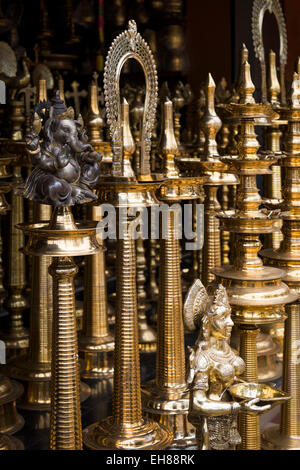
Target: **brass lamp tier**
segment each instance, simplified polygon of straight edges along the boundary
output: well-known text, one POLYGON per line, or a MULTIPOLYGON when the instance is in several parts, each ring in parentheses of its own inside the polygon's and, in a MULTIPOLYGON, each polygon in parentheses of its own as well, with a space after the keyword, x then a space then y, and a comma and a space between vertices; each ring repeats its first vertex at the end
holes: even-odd
MULTIPOLYGON (((195 444, 195 431, 189 423, 187 418, 189 409, 189 394, 185 376, 184 330, 182 316, 182 300, 179 239, 175 236, 177 224, 176 215, 171 211, 168 232, 168 236, 160 239, 160 260, 158 314, 158 333, 156 379, 145 384, 142 388, 142 395, 143 411, 154 420, 171 428, 174 434, 173 447, 187 447, 195 444)), ((182 200, 198 200, 202 194, 203 177, 190 177, 185 178, 171 178, 164 181, 157 192, 159 200, 171 205, 182 200)))
MULTIPOLYGON (((240 122, 240 130, 238 146, 239 154, 237 158, 232 159, 232 163, 239 177, 240 181, 236 198, 236 208, 234 212, 219 216, 223 229, 235 233, 236 256, 232 265, 216 268, 212 270, 216 277, 217 282, 221 282, 227 289, 230 304, 232 308, 232 317, 235 323, 239 325, 241 337, 240 346, 240 353, 246 364, 246 368, 243 378, 249 381, 258 382, 257 351, 256 338, 259 331, 257 325, 270 323, 283 319, 284 315, 284 305, 293 302, 297 298, 282 281, 285 272, 276 268, 264 267, 262 261, 258 256, 261 245, 259 238, 260 233, 271 233, 279 228, 275 227, 276 220, 269 211, 260 209, 262 201, 257 188, 256 175, 268 173, 270 165, 274 163, 274 157, 258 154, 259 145, 253 126, 262 118, 272 120, 274 116, 274 111, 268 103, 256 104, 253 95, 255 88, 251 79, 249 62, 245 61, 241 63, 241 73, 238 92, 240 97, 239 103, 233 103, 226 106, 226 111, 230 114, 232 119, 240 122)), ((241 412, 239 419, 240 432, 242 439, 241 449, 256 450, 260 448, 259 416, 252 416, 246 412, 241 412)))
MULTIPOLYGON (((176 234, 178 223, 176 211, 170 210, 166 233, 162 234, 162 226, 160 230, 160 255, 159 280, 158 319, 157 317, 158 332, 156 364, 156 378, 142 386, 142 395, 143 411, 150 417, 158 422, 167 426, 174 432, 173 447, 185 447, 195 444, 195 430, 189 423, 187 417, 189 409, 189 394, 186 379, 185 352, 182 301, 182 295, 180 261, 180 249, 179 240, 176 234)), ((175 156, 179 153, 174 133, 172 104, 167 98, 163 106, 163 124, 159 151, 164 159, 164 180, 157 192, 158 199, 171 207, 175 203, 186 200, 196 200, 202 197, 202 187, 204 180, 203 176, 180 177, 178 169, 175 164, 175 156)))
MULTIPOLYGON (((290 107, 280 109, 281 116, 288 120, 288 128, 285 143, 286 155, 279 161, 285 172, 285 182, 283 194, 284 199, 281 205, 283 225, 282 227, 283 239, 278 250, 267 249, 261 252, 264 262, 270 265, 283 269, 285 273, 284 280, 289 287, 300 296, 300 247, 299 243, 300 225, 299 173, 300 167, 299 141, 300 131, 300 110, 298 77, 295 73, 291 90, 290 107)), ((291 397, 289 404, 282 405, 280 426, 264 430, 262 438, 262 444, 264 449, 289 449, 293 450, 300 449, 300 407, 299 390, 300 368, 297 349, 300 337, 300 311, 299 300, 286 307, 287 319, 285 323, 283 358, 283 390, 287 391, 291 397)))

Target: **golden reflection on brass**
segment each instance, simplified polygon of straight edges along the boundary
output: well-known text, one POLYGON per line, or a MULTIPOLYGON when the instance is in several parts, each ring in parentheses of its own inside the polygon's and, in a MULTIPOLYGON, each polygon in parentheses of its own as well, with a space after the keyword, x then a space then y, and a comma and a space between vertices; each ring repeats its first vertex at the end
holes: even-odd
MULTIPOLYGON (((3 433, 13 434, 22 428, 24 424, 23 418, 17 413, 16 404, 16 400, 23 394, 23 386, 17 382, 6 377, 0 373, 0 450, 9 450, 18 449, 20 450, 24 447, 18 439, 2 434, 3 433)), ((13 157, 1 157, 0 171, 1 169, 0 178, 0 197, 2 202, 0 208, 0 214, 5 214, 9 208, 4 195, 11 190, 11 185, 4 180, 4 179, 8 174, 6 167, 13 159, 13 157)))
MULTIPOLYGON (((179 241, 177 234, 178 228, 178 211, 173 209, 169 213, 169 219, 166 230, 163 235, 161 226, 160 231, 159 298, 158 303, 158 317, 157 321, 158 335, 156 366, 156 379, 143 385, 142 392, 143 410, 147 415, 172 429, 174 436, 172 447, 186 447, 195 443, 195 435, 194 430, 189 424, 187 418, 189 402, 189 397, 186 379, 183 318, 182 320, 182 297, 180 259, 181 255, 179 241)), ((179 152, 173 126, 172 102, 166 97, 163 109, 163 123, 159 151, 160 155, 163 160, 165 181, 159 189, 158 197, 163 202, 171 205, 182 200, 198 199, 201 192, 200 186, 203 182, 203 177, 180 177, 178 168, 175 163, 175 157, 179 152)))
POLYGON ((24 290, 26 285, 25 260, 24 254, 20 250, 24 245, 24 235, 16 228, 16 224, 24 222, 24 209, 23 198, 18 193, 18 185, 22 184, 21 167, 21 159, 25 152, 24 142, 15 143, 11 143, 8 148, 14 154, 18 156, 18 160, 13 163, 13 171, 11 199, 9 250, 8 280, 7 285, 8 291, 8 295, 4 301, 4 305, 9 314, 9 324, 7 330, 0 331, 0 338, 5 342, 7 359, 11 359, 18 355, 25 353, 29 345, 29 332, 24 326, 22 315, 27 306, 27 302, 24 294, 24 290))
MULTIPOLYGON (((276 164, 271 166, 272 173, 264 177, 264 202, 267 203, 269 208, 276 209, 282 200, 282 189, 281 170, 280 165, 276 164)), ((269 78, 268 97, 270 102, 274 109, 279 106, 279 100, 278 96, 280 92, 280 86, 277 78, 276 65, 276 54, 272 51, 269 52, 269 78)), ((278 119, 272 121, 270 126, 266 128, 266 148, 270 153, 274 153, 278 159, 282 154, 280 146, 280 139, 282 134, 280 130, 280 125, 286 124, 286 121, 279 121, 278 119)), ((264 247, 269 248, 278 249, 282 238, 281 230, 268 234, 266 234, 264 240, 264 247)), ((281 229, 282 225, 282 221, 278 220, 276 226, 281 229)))
POLYGON ((221 212, 221 207, 217 198, 217 193, 219 186, 226 184, 226 186, 237 183, 237 178, 232 174, 227 171, 227 165, 220 160, 219 154, 217 148, 216 136, 221 127, 222 123, 215 111, 214 101, 215 95, 215 83, 210 73, 205 86, 206 104, 206 108, 201 123, 201 127, 205 137, 204 152, 200 163, 202 168, 203 173, 207 178, 205 183, 204 218, 204 236, 203 259, 202 274, 201 278, 204 285, 206 286, 215 279, 211 269, 221 264, 221 245, 219 225, 217 214, 221 212))
MULTIPOLYGON (((22 408, 37 410, 41 410, 50 409, 51 354, 52 322, 52 279, 48 272, 51 261, 50 257, 44 256, 39 257, 33 257, 32 263, 31 290, 31 297, 30 304, 31 308, 30 321, 29 352, 25 355, 15 359, 7 366, 9 376, 19 380, 23 385, 25 391, 18 401, 18 406, 22 408)), ((35 213, 34 220, 37 224, 40 220, 46 221, 51 219, 51 206, 43 205, 35 203, 34 210, 35 213)))
POLYGON ((80 450, 82 446, 80 402, 79 372, 75 303, 74 277, 78 269, 71 257, 78 249, 78 241, 80 254, 94 254, 100 249, 95 237, 96 222, 86 227, 75 224, 69 207, 59 206, 54 208, 50 222, 46 222, 29 225, 18 225, 28 237, 28 241, 25 252, 37 257, 51 256, 53 260, 49 268, 49 272, 53 279, 53 316, 51 386, 50 448, 54 450, 80 450), (79 243, 84 239, 84 244, 79 243))
MULTIPOLYGON (((268 169, 274 162, 275 157, 257 153, 259 146, 254 129, 255 120, 263 118, 271 120, 274 114, 269 104, 256 104, 253 95, 255 88, 252 82, 249 63, 246 61, 241 64, 241 72, 238 92, 240 99, 238 104, 232 103, 225 107, 232 119, 240 121, 241 128, 239 139, 239 156, 235 159, 228 159, 239 176, 240 180, 238 187, 236 210, 227 213, 220 217, 222 228, 235 233, 235 250, 236 254, 233 265, 213 269, 217 281, 223 284, 227 289, 234 322, 239 325, 241 337, 240 348, 240 353, 246 364, 246 368, 242 378, 253 383, 258 381, 256 337, 259 331, 257 325, 272 323, 283 318, 285 304, 295 300, 295 295, 290 292, 288 286, 281 281, 285 273, 280 269, 264 267, 257 253, 261 247, 259 239, 259 234, 270 233, 276 229, 273 224, 277 217, 268 211, 259 209, 261 201, 256 182, 256 174, 268 174, 268 169)), ((258 450, 260 445, 259 420, 257 416, 241 411, 239 419, 239 430, 242 438, 241 449, 258 450)))
MULTIPOLYGON (((81 372, 81 377, 89 379, 105 379, 113 376, 113 362, 114 340, 108 329, 107 306, 107 299, 104 250, 100 250, 97 254, 87 257, 86 261, 84 277, 84 300, 83 327, 79 337, 79 354, 84 360, 84 368, 81 372)), ((88 212, 88 220, 100 221, 99 212, 99 208, 91 206, 88 212)), ((98 241, 103 248, 103 242, 98 235, 98 241)))

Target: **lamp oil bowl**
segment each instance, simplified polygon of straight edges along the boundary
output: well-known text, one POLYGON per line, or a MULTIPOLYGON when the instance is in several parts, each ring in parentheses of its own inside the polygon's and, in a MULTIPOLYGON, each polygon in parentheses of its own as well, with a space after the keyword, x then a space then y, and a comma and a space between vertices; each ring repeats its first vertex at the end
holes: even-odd
POLYGON ((246 402, 252 400, 258 399, 257 406, 259 407, 260 402, 262 406, 266 405, 270 405, 266 411, 268 411, 278 405, 280 405, 289 400, 290 400, 290 396, 286 393, 275 388, 267 384, 260 384, 251 382, 245 383, 233 384, 228 390, 230 394, 234 400, 246 402))

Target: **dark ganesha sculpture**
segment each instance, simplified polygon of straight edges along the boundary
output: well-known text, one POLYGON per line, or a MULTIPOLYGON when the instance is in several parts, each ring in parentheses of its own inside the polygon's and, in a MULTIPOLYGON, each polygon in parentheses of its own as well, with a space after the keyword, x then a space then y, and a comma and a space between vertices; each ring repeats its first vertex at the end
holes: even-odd
POLYGON ((91 188, 95 185, 100 175, 100 168, 99 164, 102 158, 87 141, 86 132, 79 121, 74 120, 74 108, 67 108, 59 96, 58 90, 51 102, 41 102, 36 106, 32 129, 26 137, 26 148, 31 157, 34 169, 26 181, 23 192, 24 196, 39 203, 58 206, 69 206, 79 203, 85 203, 97 199, 91 188))

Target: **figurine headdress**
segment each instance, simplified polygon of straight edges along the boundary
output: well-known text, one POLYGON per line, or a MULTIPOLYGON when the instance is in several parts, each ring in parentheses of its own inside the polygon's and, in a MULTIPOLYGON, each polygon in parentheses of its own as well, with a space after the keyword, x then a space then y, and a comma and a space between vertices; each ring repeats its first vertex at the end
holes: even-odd
POLYGON ((225 287, 219 284, 215 292, 210 296, 200 280, 196 279, 187 294, 184 305, 184 323, 187 330, 193 331, 202 324, 203 327, 208 322, 211 317, 218 317, 224 314, 224 310, 230 309, 227 293, 225 287))
POLYGON ((50 118, 61 120, 66 119, 74 120, 75 115, 73 107, 66 107, 64 101, 60 97, 60 93, 58 89, 53 98, 49 101, 44 100, 39 102, 35 107, 34 112, 34 122, 38 119, 42 119, 42 125, 50 118))

